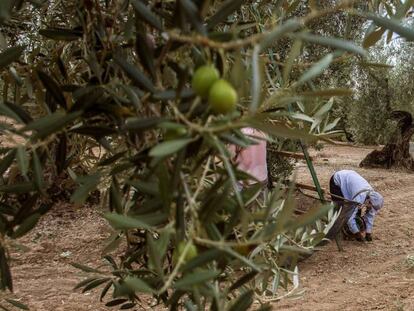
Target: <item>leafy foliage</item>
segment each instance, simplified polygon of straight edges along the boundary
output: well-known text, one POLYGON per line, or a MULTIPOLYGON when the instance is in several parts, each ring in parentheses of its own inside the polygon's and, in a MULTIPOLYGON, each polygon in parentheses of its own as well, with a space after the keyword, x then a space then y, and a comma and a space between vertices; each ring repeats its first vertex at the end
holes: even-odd
MULTIPOLYGON (((7 145, 2 149, 0 231, 3 241, 11 241, 29 232, 53 203, 49 199, 55 182, 65 173, 79 186, 71 198, 74 203, 82 205, 92 192, 99 190, 106 219, 114 232, 105 251, 107 267, 97 269, 77 263, 73 265, 91 276, 76 287, 85 292, 101 286, 101 300, 112 294, 106 306, 118 306, 122 309, 135 308, 144 294, 175 310, 183 305, 186 309, 247 310, 256 299, 263 304, 280 299, 279 288, 290 289, 289 295, 298 294, 297 262, 301 256, 309 254, 335 219, 331 206, 320 206, 298 216, 291 190, 280 186, 262 198, 260 183, 239 191, 238 182, 252 178, 237 169, 228 150, 229 144, 245 148, 255 143, 239 130, 244 127, 253 127, 275 137, 313 143, 332 134, 337 121, 328 115, 335 96, 349 95, 349 90, 318 87, 312 82, 334 64, 353 57, 364 58, 368 52, 343 35, 339 38, 311 31, 322 17, 339 14, 372 20, 376 24, 410 39, 413 31, 389 19, 379 18, 367 11, 379 11, 378 0, 367 7, 354 6, 351 2, 334 2, 330 7, 318 6, 315 1, 299 5, 300 1, 258 1, 253 4, 238 0, 216 1, 107 1, 75 0, 68 3, 50 1, 51 5, 36 1, 4 1, 0 6, 0 21, 6 26, 4 32, 10 44, 1 54, 3 100, 0 104, 1 130, 7 145), (212 63, 238 95, 237 110, 226 114, 214 114, 207 100, 195 95, 191 87, 191 77, 197 67, 212 63), (323 47, 322 53, 313 59, 307 59, 308 51, 315 45, 323 47), (121 239, 127 240, 127 248, 120 259, 111 254, 118 252, 121 239), (275 59, 276 46, 284 52, 275 59), (318 220, 325 215, 329 221, 318 220)), ((2 288, 13 289, 8 261, 7 242, 1 243, 0 254, 2 288)))
MULTIPOLYGON (((352 79, 350 83, 355 91, 354 96, 338 104, 334 109, 334 114, 342 118, 340 125, 348 131, 356 142, 368 144, 384 144, 388 142, 395 128, 395 121, 391 117, 391 112, 395 110, 401 110, 412 112, 412 101, 413 85, 411 77, 412 65, 412 40, 408 41, 397 33, 375 24, 366 23, 361 25, 362 41, 364 46, 369 49, 370 55, 366 61, 358 63, 348 63, 347 68, 352 71, 352 79)), ((392 18, 406 17, 402 24, 407 28, 412 28, 413 23, 412 10, 410 1, 406 1, 403 6, 398 6, 393 3, 385 5, 387 15, 392 18)))

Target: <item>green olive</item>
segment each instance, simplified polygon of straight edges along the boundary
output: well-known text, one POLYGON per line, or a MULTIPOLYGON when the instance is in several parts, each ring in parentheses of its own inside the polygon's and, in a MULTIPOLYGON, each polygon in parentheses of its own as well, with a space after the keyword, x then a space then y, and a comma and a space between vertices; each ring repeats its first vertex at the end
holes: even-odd
POLYGON ((179 243, 178 247, 174 250, 173 255, 173 262, 175 265, 178 261, 183 252, 186 247, 187 243, 190 243, 186 255, 184 259, 184 263, 190 260, 198 255, 198 252, 196 247, 193 243, 184 241, 179 243))
POLYGON ((238 96, 236 91, 230 83, 223 79, 220 79, 213 84, 209 92, 208 102, 211 108, 215 113, 220 114, 226 114, 231 112, 235 110, 238 99, 238 96))
POLYGON ((178 128, 171 129, 167 129, 164 134, 164 139, 167 140, 171 140, 179 138, 188 134, 187 129, 184 127, 176 127, 178 128))
POLYGON ((195 72, 192 79, 192 87, 196 94, 203 98, 207 98, 211 87, 220 77, 220 73, 214 66, 210 65, 205 65, 198 68, 195 72))

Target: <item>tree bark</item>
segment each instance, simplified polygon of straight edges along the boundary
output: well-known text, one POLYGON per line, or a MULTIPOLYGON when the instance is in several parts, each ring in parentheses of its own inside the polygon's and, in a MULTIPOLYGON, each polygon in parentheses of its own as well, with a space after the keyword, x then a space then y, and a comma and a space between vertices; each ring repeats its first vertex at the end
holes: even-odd
POLYGON ((360 167, 379 168, 403 168, 413 170, 414 168, 414 161, 409 152, 411 138, 414 133, 414 125, 412 122, 412 117, 409 112, 401 111, 394 111, 391 116, 398 120, 398 127, 392 136, 389 142, 384 146, 382 150, 375 150, 368 154, 360 164, 360 167))

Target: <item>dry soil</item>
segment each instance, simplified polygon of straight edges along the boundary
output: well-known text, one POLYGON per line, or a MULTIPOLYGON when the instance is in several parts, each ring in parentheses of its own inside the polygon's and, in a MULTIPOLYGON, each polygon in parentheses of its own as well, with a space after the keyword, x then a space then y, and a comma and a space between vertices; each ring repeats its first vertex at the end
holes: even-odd
MULTIPOLYGON (((329 146, 320 151, 312 151, 315 161, 315 166, 322 185, 327 188, 329 179, 334 170, 347 168, 357 170, 385 197, 385 206, 376 219, 373 243, 343 242, 345 251, 339 253, 334 242, 324 247, 310 258, 300 264, 300 285, 305 291, 303 296, 296 300, 284 300, 273 305, 275 310, 303 311, 312 310, 414 310, 414 268, 410 269, 406 262, 407 255, 414 255, 414 174, 399 171, 376 169, 370 170, 358 168, 359 161, 372 149, 343 146, 329 146)), ((14 252, 12 267, 15 291, 13 297, 25 303, 33 310, 75 311, 80 310, 109 310, 98 302, 99 292, 85 293, 71 290, 84 275, 71 266, 69 262, 78 262, 95 266, 101 263, 100 252, 110 232, 106 224, 100 217, 96 209, 89 207, 78 209, 66 204, 58 204, 53 211, 42 219, 40 225, 20 241, 31 249, 26 252, 14 252)), ((311 178, 304 163, 297 163, 298 179, 302 182, 311 183, 311 178)), ((147 304, 136 310, 152 310, 151 306, 147 304)))

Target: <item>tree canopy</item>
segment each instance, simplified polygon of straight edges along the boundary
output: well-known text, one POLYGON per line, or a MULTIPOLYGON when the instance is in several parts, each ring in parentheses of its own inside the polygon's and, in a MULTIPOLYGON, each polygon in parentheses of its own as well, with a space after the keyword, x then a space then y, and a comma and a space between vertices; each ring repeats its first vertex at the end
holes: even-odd
MULTIPOLYGON (((101 286, 103 298, 112 292, 112 299, 106 302, 107 306, 121 305, 124 309, 135 306, 140 295, 150 295, 173 310, 179 307, 219 310, 247 310, 255 300, 265 311, 268 303, 287 296, 278 289, 285 288, 290 295, 298 294, 297 261, 310 253, 330 229, 337 215, 327 203, 300 214, 296 214, 292 187, 279 185, 263 199, 259 196, 261 184, 239 190, 238 183, 253 179, 238 168, 229 151, 230 144, 244 149, 255 142, 240 131, 245 127, 253 127, 267 134, 269 141, 288 139, 310 144, 331 138, 339 121, 329 113, 338 97, 351 96, 353 92, 348 83, 335 83, 335 76, 347 63, 346 77, 356 65, 377 68, 366 50, 381 39, 380 34, 397 35, 408 41, 414 40, 414 30, 399 22, 412 10, 412 1, 309 1, 267 0, 250 2, 241 0, 212 1, 206 0, 149 1, 75 0, 69 1, 5 0, 0 3, 0 66, 2 97, 0 104, 2 142, 0 231, 1 235, 0 256, 1 288, 13 290, 8 248, 35 226, 41 216, 53 207, 53 199, 62 180, 72 181, 74 189, 70 199, 75 205, 85 204, 92 193, 98 194, 103 215, 113 232, 104 254, 107 265, 104 269, 72 264, 92 276, 77 285, 85 291, 101 286), (214 67, 231 95, 208 94, 207 98, 191 86, 194 74, 203 64, 214 67), (216 109, 211 103, 225 105, 235 100, 235 109, 216 109), (126 250, 119 248, 122 240, 127 242, 126 250)), ((362 85, 362 75, 355 78, 357 85, 362 85)))

